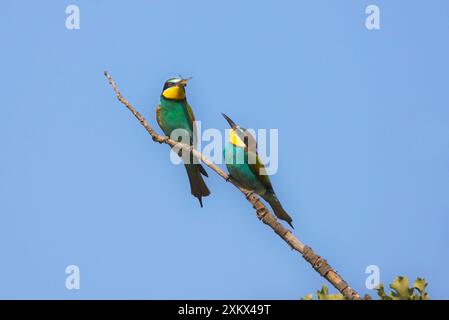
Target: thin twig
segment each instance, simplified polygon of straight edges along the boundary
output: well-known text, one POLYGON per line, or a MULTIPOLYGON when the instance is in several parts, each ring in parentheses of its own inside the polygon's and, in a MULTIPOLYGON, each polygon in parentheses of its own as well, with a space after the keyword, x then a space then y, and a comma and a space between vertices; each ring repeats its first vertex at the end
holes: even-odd
POLYGON ((177 148, 177 150, 183 149, 186 152, 191 152, 196 158, 200 160, 224 179, 232 184, 245 195, 246 199, 251 203, 256 212, 257 216, 263 223, 267 225, 293 249, 300 253, 305 260, 322 276, 330 282, 345 298, 358 300, 361 299, 359 294, 347 284, 337 272, 328 264, 326 260, 315 254, 311 248, 302 243, 299 239, 294 236, 290 230, 285 228, 260 200, 256 194, 243 188, 231 177, 200 152, 189 145, 177 142, 168 137, 157 134, 155 130, 151 127, 142 115, 132 106, 130 102, 123 97, 114 81, 106 70, 104 74, 112 87, 119 101, 129 109, 150 135, 155 142, 164 143, 177 148))

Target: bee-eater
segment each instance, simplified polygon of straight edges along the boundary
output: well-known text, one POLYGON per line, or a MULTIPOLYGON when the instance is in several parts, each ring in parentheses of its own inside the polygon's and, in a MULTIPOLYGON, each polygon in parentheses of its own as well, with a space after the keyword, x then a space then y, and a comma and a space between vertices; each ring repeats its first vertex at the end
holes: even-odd
MULTIPOLYGON (((160 127, 167 136, 170 136, 175 129, 182 129, 186 136, 184 141, 190 141, 190 146, 197 142, 194 138, 194 123, 195 119, 191 108, 186 99, 186 93, 185 88, 187 84, 187 79, 177 78, 171 78, 166 81, 163 88, 160 99, 160 103, 156 112, 157 121, 160 127)), ((190 162, 185 164, 190 184, 191 192, 194 197, 198 198, 201 207, 203 206, 202 201, 202 197, 208 196, 210 192, 201 175, 208 176, 204 168, 199 164, 193 162, 192 156, 190 156, 190 162)), ((181 141, 182 137, 178 137, 178 141, 181 141)))
POLYGON ((293 229, 292 219, 283 208, 274 191, 269 177, 266 173, 265 166, 261 161, 257 153, 257 145, 255 140, 251 133, 235 124, 229 117, 224 114, 223 115, 231 127, 229 135, 229 142, 224 149, 224 154, 225 162, 231 177, 237 181, 241 186, 257 193, 266 201, 270 204, 276 216, 280 219, 286 221, 293 229))

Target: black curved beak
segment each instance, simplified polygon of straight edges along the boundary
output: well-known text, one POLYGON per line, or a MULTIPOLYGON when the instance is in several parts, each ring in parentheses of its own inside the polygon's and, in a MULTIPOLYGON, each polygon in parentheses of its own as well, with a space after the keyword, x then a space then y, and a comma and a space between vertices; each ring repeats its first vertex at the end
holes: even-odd
POLYGON ((233 130, 234 129, 238 126, 226 115, 227 114, 222 113, 222 115, 227 121, 233 130))

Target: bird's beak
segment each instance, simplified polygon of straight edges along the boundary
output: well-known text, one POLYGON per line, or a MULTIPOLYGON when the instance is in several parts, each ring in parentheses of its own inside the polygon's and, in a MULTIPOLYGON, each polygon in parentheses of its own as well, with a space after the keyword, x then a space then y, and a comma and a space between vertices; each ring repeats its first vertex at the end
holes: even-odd
POLYGON ((192 78, 193 77, 183 78, 181 76, 182 81, 181 79, 180 86, 181 84, 184 88, 185 87, 187 86, 187 82, 191 80, 192 78))
POLYGON ((233 130, 234 129, 238 126, 226 115, 227 114, 222 113, 222 115, 227 121, 233 130))

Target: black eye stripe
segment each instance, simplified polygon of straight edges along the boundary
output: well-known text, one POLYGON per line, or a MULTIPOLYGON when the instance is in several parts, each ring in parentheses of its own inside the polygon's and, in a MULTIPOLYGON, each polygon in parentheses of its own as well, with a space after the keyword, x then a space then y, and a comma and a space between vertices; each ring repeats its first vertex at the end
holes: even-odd
POLYGON ((164 90, 175 85, 173 82, 166 82, 163 89, 164 90))

